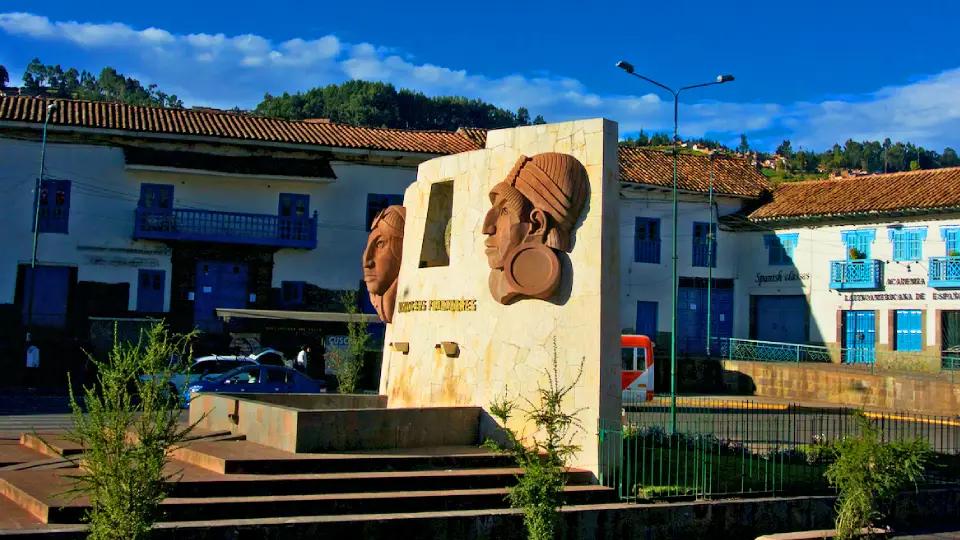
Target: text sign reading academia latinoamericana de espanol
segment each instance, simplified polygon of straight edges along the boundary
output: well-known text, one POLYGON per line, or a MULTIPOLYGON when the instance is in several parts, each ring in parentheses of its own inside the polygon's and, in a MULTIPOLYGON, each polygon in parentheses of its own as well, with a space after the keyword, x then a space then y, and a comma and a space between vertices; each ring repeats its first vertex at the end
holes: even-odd
POLYGON ((404 301, 398 302, 398 312, 403 313, 412 312, 435 311, 455 312, 470 311, 476 311, 476 299, 459 299, 457 300, 426 300, 404 301))

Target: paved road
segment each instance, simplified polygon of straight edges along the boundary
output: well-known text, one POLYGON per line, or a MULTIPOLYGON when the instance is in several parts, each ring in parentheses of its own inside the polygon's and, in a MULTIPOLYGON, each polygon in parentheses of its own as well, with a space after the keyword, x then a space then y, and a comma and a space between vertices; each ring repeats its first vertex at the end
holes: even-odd
MULTIPOLYGON (((34 395, 24 395, 6 395, 0 396, 0 439, 16 438, 21 433, 34 431, 41 432, 63 431, 72 427, 72 419, 68 396, 56 396, 34 395)), ((181 415, 181 421, 188 421, 188 413, 185 409, 181 415)))

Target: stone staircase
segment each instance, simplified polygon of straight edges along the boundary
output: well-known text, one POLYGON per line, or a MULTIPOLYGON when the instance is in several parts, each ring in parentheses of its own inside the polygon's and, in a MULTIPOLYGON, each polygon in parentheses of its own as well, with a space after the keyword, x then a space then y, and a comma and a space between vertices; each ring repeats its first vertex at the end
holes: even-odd
MULTIPOLYGON (((333 519, 360 519, 364 516, 416 517, 438 512, 461 512, 494 511, 509 507, 505 497, 521 472, 509 457, 475 446, 446 447, 311 454, 295 454, 250 442, 239 436, 207 431, 174 452, 169 471, 180 478, 163 504, 161 521, 171 524, 203 522, 213 527, 235 523, 238 519, 326 517, 333 519)), ((36 455, 34 461, 0 467, 0 509, 11 502, 36 521, 36 530, 47 526, 80 524, 89 503, 83 498, 72 499, 61 496, 73 485, 70 476, 84 474, 82 470, 54 457, 55 451, 25 435, 20 446, 36 455)), ((570 470, 564 498, 566 505, 586 505, 615 502, 611 489, 591 484, 592 476, 588 471, 570 470)), ((49 441, 60 450, 75 451, 62 441, 49 441)), ((0 532, 6 533, 3 520, 0 516, 0 532)))

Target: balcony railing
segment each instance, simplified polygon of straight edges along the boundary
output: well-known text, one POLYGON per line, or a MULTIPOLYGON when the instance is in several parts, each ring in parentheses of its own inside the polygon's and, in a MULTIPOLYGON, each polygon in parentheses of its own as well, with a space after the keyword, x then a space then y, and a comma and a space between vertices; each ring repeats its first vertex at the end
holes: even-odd
POLYGON ((137 208, 135 221, 134 239, 214 242, 308 249, 315 249, 317 245, 317 212, 311 218, 288 218, 272 215, 185 209, 162 210, 137 208))
POLYGON ((859 290, 880 289, 883 285, 883 273, 884 265, 883 261, 873 259, 863 260, 830 261, 830 289, 839 290, 859 290))
POLYGON ((941 288, 960 288, 960 257, 931 257, 929 260, 929 270, 928 281, 930 287, 941 288))

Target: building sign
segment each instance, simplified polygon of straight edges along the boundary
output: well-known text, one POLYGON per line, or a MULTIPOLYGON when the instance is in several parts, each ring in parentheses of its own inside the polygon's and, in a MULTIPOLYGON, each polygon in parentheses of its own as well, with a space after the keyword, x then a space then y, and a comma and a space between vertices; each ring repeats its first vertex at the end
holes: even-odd
MULTIPOLYGON (((887 301, 910 300, 926 300, 926 293, 876 293, 874 294, 849 294, 842 297, 845 302, 868 301, 887 301)), ((934 293, 934 299, 936 299, 937 293, 934 293)))
POLYGON ((156 255, 163 256, 172 254, 172 249, 168 247, 160 246, 148 249, 142 248, 134 248, 112 247, 100 246, 78 245, 76 249, 79 251, 103 252, 146 255, 156 255))
POLYGON ((934 292, 932 296, 934 300, 960 300, 960 292, 934 292))
POLYGON ((889 278, 885 281, 887 285, 911 285, 926 286, 926 280, 923 278, 889 278))
POLYGON ((125 267, 150 268, 155 268, 160 266, 159 260, 152 258, 136 257, 103 256, 99 255, 91 255, 86 257, 86 263, 90 265, 102 266, 125 267))
POLYGON ((330 352, 334 350, 346 350, 348 347, 348 336, 342 335, 327 335, 324 339, 324 345, 326 352, 330 352))
POLYGON ((432 300, 402 301, 398 303, 398 312, 402 313, 411 312, 434 311, 456 312, 467 311, 476 311, 476 299, 460 299, 458 300, 432 300))
POLYGON ((761 286, 765 283, 800 282, 809 280, 809 273, 798 274, 795 270, 789 270, 786 274, 782 271, 780 271, 775 274, 770 274, 764 275, 757 272, 756 279, 757 286, 761 286))

